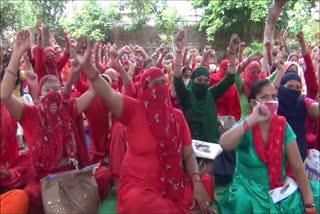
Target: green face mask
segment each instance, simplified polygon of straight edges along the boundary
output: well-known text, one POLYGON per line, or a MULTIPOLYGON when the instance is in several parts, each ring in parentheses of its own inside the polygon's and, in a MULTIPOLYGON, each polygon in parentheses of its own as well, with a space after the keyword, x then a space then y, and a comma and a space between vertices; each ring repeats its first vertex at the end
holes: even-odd
POLYGON ((207 95, 208 88, 208 84, 206 83, 197 83, 193 82, 192 89, 192 91, 195 96, 198 100, 203 100, 207 95))

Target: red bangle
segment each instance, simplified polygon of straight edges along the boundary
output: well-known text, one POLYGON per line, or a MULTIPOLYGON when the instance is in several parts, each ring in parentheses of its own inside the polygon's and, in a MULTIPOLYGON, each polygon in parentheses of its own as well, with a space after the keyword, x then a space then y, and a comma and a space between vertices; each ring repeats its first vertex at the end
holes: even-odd
POLYGON ((243 126, 246 133, 249 129, 249 127, 246 119, 244 122, 243 120, 243 126))
POLYGON ((305 209, 304 212, 304 214, 317 214, 317 211, 315 207, 313 210, 309 211, 305 209))
POLYGON ((92 82, 96 80, 97 80, 97 79, 99 76, 99 72, 96 72, 95 76, 93 78, 89 78, 88 76, 88 79, 92 82))

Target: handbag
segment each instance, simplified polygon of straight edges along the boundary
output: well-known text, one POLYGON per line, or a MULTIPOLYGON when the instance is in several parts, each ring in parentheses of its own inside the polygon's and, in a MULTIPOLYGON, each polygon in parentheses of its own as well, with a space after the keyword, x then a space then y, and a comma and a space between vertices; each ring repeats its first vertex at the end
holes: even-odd
POLYGON ((235 118, 233 118, 235 117, 230 115, 227 115, 223 116, 218 116, 218 127, 220 135, 221 135, 228 130, 233 127, 236 122, 235 118))
POLYGON ((223 151, 214 161, 213 168, 215 180, 215 184, 218 185, 223 185, 227 184, 232 181, 232 179, 235 167, 235 153, 234 151, 228 152, 223 151))
POLYGON ((80 170, 75 170, 54 174, 50 174, 46 177, 41 180, 41 189, 43 205, 46 214, 59 213, 97 213, 98 208, 100 201, 98 193, 98 186, 93 176, 96 167, 89 166, 80 170))

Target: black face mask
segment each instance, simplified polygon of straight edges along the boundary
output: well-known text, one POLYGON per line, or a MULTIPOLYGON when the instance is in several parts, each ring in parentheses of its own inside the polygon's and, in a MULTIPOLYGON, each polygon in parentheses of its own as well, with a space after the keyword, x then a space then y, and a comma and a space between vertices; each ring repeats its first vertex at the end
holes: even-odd
POLYGON ((192 89, 192 91, 195 96, 198 100, 204 100, 202 99, 206 98, 208 90, 208 83, 197 83, 193 82, 192 89))
POLYGON ((279 102, 284 103, 290 104, 291 103, 295 102, 301 95, 301 90, 296 90, 287 88, 281 85, 278 91, 278 96, 279 102))

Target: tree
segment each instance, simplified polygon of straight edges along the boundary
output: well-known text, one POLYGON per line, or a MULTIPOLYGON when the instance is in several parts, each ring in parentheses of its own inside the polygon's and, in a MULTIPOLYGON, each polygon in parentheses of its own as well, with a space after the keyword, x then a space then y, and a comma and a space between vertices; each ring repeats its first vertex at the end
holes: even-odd
POLYGON ((1 29, 0 27, 1 37, 3 37, 4 36, 4 32, 9 30, 13 30, 17 19, 16 18, 16 12, 14 2, 6 0, 2 0, 0 4, 0 23, 1 29))
MULTIPOLYGON (((213 40, 214 36, 217 32, 232 33, 238 33, 241 37, 248 41, 252 40, 257 38, 252 38, 253 32, 262 30, 269 10, 269 6, 274 2, 281 2, 281 0, 243 0, 239 1, 229 0, 216 0, 212 1, 208 0, 192 0, 192 4, 194 8, 204 8, 204 13, 198 27, 206 32, 207 40, 213 40)), ((289 0, 285 5, 280 15, 280 19, 275 26, 276 29, 286 28, 289 21, 295 16, 303 17, 306 19, 310 18, 311 8, 315 4, 315 0, 289 0), (298 5, 295 3, 299 3, 299 10, 294 9, 298 5)))
POLYGON ((166 45, 172 44, 172 40, 174 31, 177 26, 182 26, 186 24, 186 19, 183 15, 179 14, 176 8, 174 7, 167 7, 157 16, 155 21, 156 27, 161 33, 159 36, 163 43, 168 44, 166 45))
POLYGON ((77 37, 85 36, 95 40, 107 40, 110 32, 115 21, 120 19, 120 15, 117 12, 115 7, 111 5, 108 9, 104 8, 99 2, 95 1, 88 1, 83 4, 81 8, 75 8, 75 13, 74 17, 67 17, 66 15, 61 18, 59 22, 62 27, 69 32, 72 36, 77 37))
POLYGON ((58 28, 58 20, 63 13, 65 9, 65 5, 69 0, 36 0, 30 1, 24 0, 20 1, 8 0, 1 0, 0 7, 1 11, 0 15, 1 23, 1 35, 4 36, 9 32, 13 32, 20 29, 24 28, 28 26, 34 26, 37 19, 41 19, 44 23, 46 27, 51 27, 58 28))
MULTIPOLYGON (((293 8, 287 12, 288 16, 288 23, 287 32, 292 35, 295 36, 299 31, 303 31, 305 36, 305 39, 309 41, 314 41, 318 40, 320 36, 319 33, 319 22, 320 20, 316 20, 314 16, 312 16, 312 11, 314 4, 315 6, 315 1, 305 0, 298 0, 293 6, 293 8)), ((316 11, 317 14, 320 11, 316 11)))
POLYGON ((214 36, 216 32, 222 31, 228 33, 238 33, 241 37, 245 37, 249 35, 254 27, 263 25, 264 20, 267 14, 267 10, 270 0, 243 0, 239 1, 227 0, 216 0, 212 1, 208 0, 193 0, 192 4, 194 8, 204 8, 204 13, 199 24, 200 29, 205 31, 207 36, 207 40, 214 40, 214 36))
POLYGON ((122 1, 118 3, 119 10, 124 14, 122 15, 127 15, 131 22, 130 24, 125 24, 124 27, 125 30, 134 30, 140 28, 154 18, 161 14, 164 9, 168 7, 167 6, 166 0, 132 0, 128 1, 122 1))

